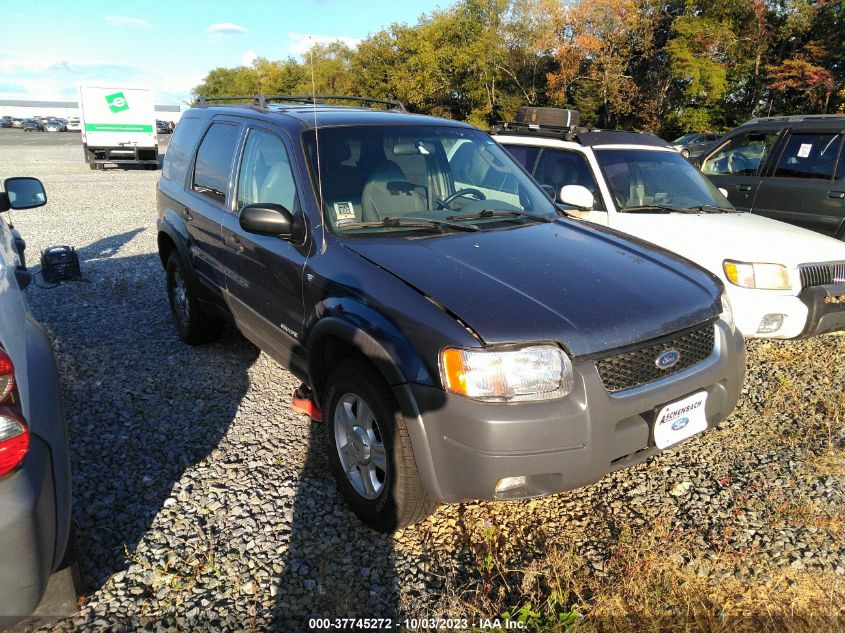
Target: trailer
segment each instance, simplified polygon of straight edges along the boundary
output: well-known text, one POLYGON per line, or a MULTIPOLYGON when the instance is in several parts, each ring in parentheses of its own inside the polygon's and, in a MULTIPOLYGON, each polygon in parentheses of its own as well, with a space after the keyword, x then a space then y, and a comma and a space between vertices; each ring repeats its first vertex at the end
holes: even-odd
POLYGON ((85 159, 92 170, 102 169, 105 164, 130 165, 142 165, 149 169, 157 169, 159 161, 153 90, 147 86, 108 84, 88 84, 79 86, 79 100, 81 119, 82 141, 85 159))

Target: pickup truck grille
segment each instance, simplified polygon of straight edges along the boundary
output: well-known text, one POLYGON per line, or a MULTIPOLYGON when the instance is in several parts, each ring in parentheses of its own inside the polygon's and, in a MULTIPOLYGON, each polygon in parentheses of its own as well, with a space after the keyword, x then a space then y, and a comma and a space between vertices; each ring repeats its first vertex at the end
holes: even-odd
POLYGON ((799 266, 802 288, 839 283, 845 283, 845 262, 838 262, 834 263, 803 265, 799 266))
POLYGON ((715 329, 712 323, 706 326, 696 329, 674 338, 669 338, 652 345, 598 360, 596 364, 599 375, 605 388, 611 393, 645 384, 673 374, 690 367, 708 358, 713 352, 715 341, 715 329), (663 369, 656 365, 657 358, 663 351, 676 350, 679 354, 679 359, 673 366, 663 369))

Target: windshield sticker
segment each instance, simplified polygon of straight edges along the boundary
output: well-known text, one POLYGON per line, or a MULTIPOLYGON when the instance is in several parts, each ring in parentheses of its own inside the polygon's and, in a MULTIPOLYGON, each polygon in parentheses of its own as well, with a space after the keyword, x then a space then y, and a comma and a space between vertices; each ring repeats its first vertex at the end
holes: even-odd
POLYGON ((352 202, 338 202, 334 203, 335 217, 336 215, 337 220, 355 220, 355 214, 352 202))
POLYGON ((355 224, 356 222, 354 218, 349 218, 347 219, 338 220, 333 224, 337 227, 340 227, 348 225, 355 224))
POLYGON ((812 149, 812 144, 801 144, 798 152, 796 156, 803 158, 809 157, 810 153, 812 149))

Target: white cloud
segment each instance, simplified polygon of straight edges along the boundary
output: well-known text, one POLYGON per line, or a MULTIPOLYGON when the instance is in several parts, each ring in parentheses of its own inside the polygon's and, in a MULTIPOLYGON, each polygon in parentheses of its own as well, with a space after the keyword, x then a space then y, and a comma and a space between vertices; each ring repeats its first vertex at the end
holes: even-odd
POLYGON ((313 34, 305 34, 293 32, 288 32, 288 37, 291 42, 288 47, 289 53, 293 55, 305 55, 315 44, 328 44, 337 41, 339 41, 351 48, 356 48, 362 39, 344 35, 336 36, 313 34))
POLYGON ((215 44, 220 42, 226 38, 233 35, 242 35, 247 33, 249 31, 245 27, 237 24, 225 22, 227 23, 220 23, 210 24, 206 30, 209 36, 209 43, 215 44))
POLYGON ((127 26, 141 28, 151 28, 150 24, 145 20, 140 18, 124 16, 106 16, 106 20, 114 26, 127 26))
POLYGON ((242 54, 240 62, 242 66, 248 67, 252 65, 257 58, 257 54, 253 50, 248 50, 242 54))

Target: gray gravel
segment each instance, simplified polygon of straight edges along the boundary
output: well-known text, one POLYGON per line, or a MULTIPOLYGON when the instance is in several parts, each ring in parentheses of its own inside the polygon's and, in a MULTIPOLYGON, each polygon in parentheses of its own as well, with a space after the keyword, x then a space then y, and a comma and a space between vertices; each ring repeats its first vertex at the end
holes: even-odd
POLYGON ((0 153, 2 174, 41 176, 50 200, 45 208, 15 213, 13 220, 28 242, 29 261, 37 271, 37 254, 44 246, 68 243, 79 249, 85 281, 47 290, 32 286, 29 295, 34 312, 53 334, 61 372, 73 456, 75 518, 78 523, 85 596, 79 615, 56 624, 53 630, 182 628, 216 630, 306 629, 307 616, 458 616, 442 612, 450 591, 473 592, 480 582, 474 543, 485 526, 495 527, 512 567, 531 565, 554 544, 572 548, 599 575, 626 530, 645 531, 660 523, 673 533, 687 535, 698 551, 693 571, 716 581, 730 576, 752 585, 778 570, 845 574, 845 537, 818 516, 836 519, 844 497, 842 469, 821 468, 808 457, 843 444, 842 409, 844 337, 830 336, 798 343, 750 342, 749 379, 738 410, 722 427, 644 464, 577 491, 539 500, 507 503, 473 503, 441 508, 432 518, 389 539, 365 529, 339 499, 318 440, 319 427, 287 408, 296 380, 231 329, 215 344, 195 348, 182 344, 172 329, 155 241, 155 186, 159 172, 110 170, 92 173, 82 162, 80 147, 36 145, 0 153), (793 410, 770 406, 779 397, 796 404, 793 410))

